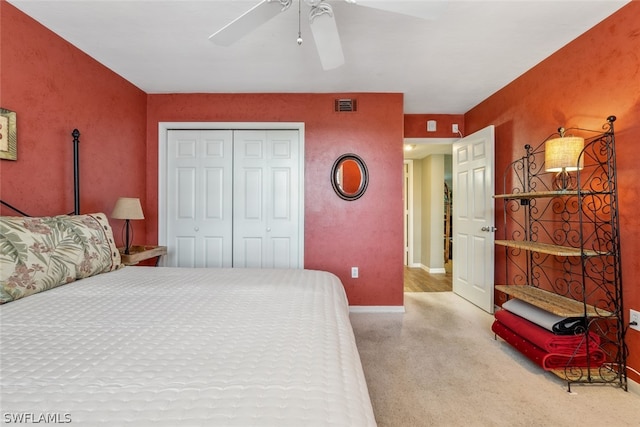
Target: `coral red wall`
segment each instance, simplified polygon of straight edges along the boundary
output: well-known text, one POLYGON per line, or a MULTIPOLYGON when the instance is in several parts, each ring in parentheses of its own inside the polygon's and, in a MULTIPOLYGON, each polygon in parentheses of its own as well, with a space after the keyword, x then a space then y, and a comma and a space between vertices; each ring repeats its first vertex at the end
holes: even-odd
MULTIPOLYGON (((338 114, 333 111, 334 95, 147 95, 3 0, 0 4, 1 44, 0 106, 18 112, 18 162, 0 161, 1 198, 32 215, 52 215, 73 210, 72 129, 81 130, 81 212, 103 211, 109 214, 118 196, 141 197, 147 220, 134 222, 136 243, 157 243, 157 203, 158 121, 284 121, 306 122, 305 267, 333 271, 343 280, 351 305, 403 305, 402 234, 402 170, 403 98, 401 94, 353 94, 359 101, 359 112, 338 114), (329 179, 332 164, 339 155, 348 152, 359 153, 367 164, 371 177, 366 194, 356 202, 346 202, 334 195, 329 179), (350 266, 360 266, 360 279, 350 279, 350 266)), ((121 221, 112 220, 118 241, 121 221)), ((2 215, 13 215, 9 209, 1 209, 2 215)))
MULTIPOLYGON (((635 210, 640 204, 638 156, 638 142, 640 135, 640 2, 632 2, 586 33, 465 114, 466 132, 471 133, 491 124, 496 125, 496 169, 500 174, 511 160, 523 154, 523 146, 528 143, 536 146, 560 126, 599 129, 609 115, 618 116, 615 124, 619 191, 622 262, 625 314, 627 320, 629 307, 640 311, 640 284, 637 273, 640 269, 640 217, 635 210)), ((636 370, 640 370, 640 332, 628 331, 627 342, 630 351, 628 364, 636 370)), ((496 279, 504 272, 504 260, 500 259, 501 251, 496 251, 496 279)), ((502 215, 497 204, 496 222, 501 221, 502 215)), ((640 377, 630 371, 629 376, 639 382, 640 377)), ((502 188, 496 188, 496 192, 502 192, 502 188)))
POLYGON ((402 215, 403 99, 401 94, 357 94, 190 94, 148 95, 147 146, 147 236, 153 241, 157 239, 158 145, 158 123, 187 121, 212 122, 305 122, 305 267, 330 271, 339 276, 344 284, 351 305, 403 305, 402 215), (363 197, 351 202, 340 199, 333 191, 330 180, 332 165, 339 156, 346 153, 356 153, 365 160, 370 176, 369 185, 363 197), (358 101, 358 112, 334 113, 334 99, 354 96, 358 101), (360 278, 351 280, 350 271, 351 266, 359 266, 360 278))
POLYGON ((444 114, 406 114, 404 117, 404 138, 456 138, 461 136, 457 133, 452 132, 452 125, 457 123, 460 132, 465 136, 464 121, 464 115, 444 114), (436 132, 427 132, 427 120, 436 120, 436 132))
MULTIPOLYGON (((2 48, 0 55, 0 107, 17 112, 18 161, 0 160, 0 194, 2 199, 34 216, 50 215, 73 211, 73 147, 71 133, 75 127, 80 131, 81 212, 85 213, 99 211, 110 213, 118 196, 145 196, 145 136, 146 94, 92 59, 3 0, 0 4, 0 40, 2 48)), ((1 209, 2 215, 15 215, 11 210, 1 209)), ((111 223, 118 229, 121 221, 111 223)), ((145 232, 140 223, 139 236, 145 232)))

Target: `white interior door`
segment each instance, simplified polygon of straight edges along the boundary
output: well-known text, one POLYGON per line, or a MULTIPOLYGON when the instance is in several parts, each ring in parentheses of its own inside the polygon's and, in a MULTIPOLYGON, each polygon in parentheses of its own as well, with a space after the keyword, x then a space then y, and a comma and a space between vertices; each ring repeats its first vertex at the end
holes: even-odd
POLYGON ((172 248, 167 255, 166 265, 184 267, 232 267, 232 195, 230 190, 232 183, 232 130, 170 130, 168 134, 167 153, 168 172, 167 177, 168 200, 167 209, 167 245, 172 248))
POLYGON ((454 143, 452 152, 453 208, 453 245, 454 251, 453 274, 453 292, 468 300, 489 313, 493 313, 494 307, 494 189, 494 126, 489 126, 454 143))
POLYGON ((289 130, 272 131, 250 130, 239 131, 234 132, 234 222, 233 239, 234 267, 265 268, 298 268, 299 235, 299 187, 300 179, 298 167, 299 147, 298 131, 289 130))

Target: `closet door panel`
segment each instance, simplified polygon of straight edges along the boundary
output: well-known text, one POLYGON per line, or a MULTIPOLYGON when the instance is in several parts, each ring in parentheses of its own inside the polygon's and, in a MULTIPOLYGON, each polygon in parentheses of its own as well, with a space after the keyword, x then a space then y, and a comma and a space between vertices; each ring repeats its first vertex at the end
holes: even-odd
POLYGON ((168 135, 167 161, 169 173, 167 175, 167 199, 173 202, 168 205, 167 239, 169 248, 166 265, 188 267, 232 267, 232 193, 227 189, 232 187, 232 131, 222 130, 169 130, 168 135))
POLYGON ((298 192, 299 186, 298 165, 299 139, 297 131, 271 131, 235 131, 234 139, 234 266, 255 266, 259 263, 261 268, 298 268, 298 263, 298 192))
POLYGON ((225 253, 225 246, 224 248, 225 240, 221 237, 207 237, 203 240, 205 241, 204 267, 209 268, 218 268, 225 267, 224 263, 225 253))
POLYGON ((292 244, 292 239, 288 238, 274 238, 270 240, 270 251, 273 255, 272 268, 296 268, 296 266, 292 264, 291 260, 292 258, 292 250, 296 246, 292 244))
POLYGON ((245 268, 263 268, 264 244, 263 238, 259 237, 245 237, 241 239, 236 239, 237 244, 233 251, 239 255, 234 259, 234 267, 245 268))
POLYGON ((251 222, 255 223, 264 221, 263 214, 263 172, 262 168, 243 168, 240 172, 235 175, 238 177, 236 184, 239 190, 236 193, 237 200, 235 201, 237 209, 236 217, 241 221, 251 222))
POLYGON ((291 189, 291 172, 290 168, 274 168, 272 171, 272 199, 271 208, 272 206, 271 217, 275 220, 281 220, 290 221, 293 208, 291 198, 292 198, 291 189))
POLYGON ((205 217, 210 220, 218 220, 223 221, 225 218, 224 210, 225 206, 224 199, 225 186, 224 172, 224 168, 217 167, 219 168, 208 168, 204 170, 205 175, 204 179, 205 185, 205 190, 203 195, 205 208, 205 217))
POLYGON ((264 268, 264 240, 266 232, 266 225, 264 215, 265 166, 266 162, 265 154, 266 138, 267 131, 234 131, 234 181, 233 202, 234 206, 233 249, 233 267, 264 268))
POLYGON ((195 220, 196 214, 195 214, 196 186, 196 177, 197 171, 195 167, 181 167, 176 170, 175 179, 178 190, 175 198, 177 205, 175 220, 195 220))
POLYGON ((269 176, 265 192, 270 195, 265 205, 268 228, 269 266, 273 268, 299 268, 298 262, 299 244, 298 234, 300 221, 298 206, 300 202, 299 193, 300 181, 304 178, 299 175, 298 165, 299 149, 299 139, 298 132, 285 130, 269 132, 268 139, 269 176))
POLYGON ((175 239, 175 246, 176 262, 175 266, 180 267, 191 268, 195 267, 196 255, 195 257, 196 249, 196 241, 195 237, 182 236, 175 239))

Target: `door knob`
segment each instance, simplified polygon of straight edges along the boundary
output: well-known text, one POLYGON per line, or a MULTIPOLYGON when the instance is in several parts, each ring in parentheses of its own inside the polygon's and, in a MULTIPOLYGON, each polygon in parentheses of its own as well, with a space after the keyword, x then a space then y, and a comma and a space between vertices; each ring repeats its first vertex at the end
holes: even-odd
POLYGON ((266 231, 269 232, 271 231, 271 227, 267 227, 266 231))
POLYGON ((199 227, 195 226, 197 227, 194 227, 194 231, 197 232, 199 231, 199 227))
POLYGON ((490 232, 494 232, 498 229, 494 226, 483 226, 481 229, 481 231, 490 232))

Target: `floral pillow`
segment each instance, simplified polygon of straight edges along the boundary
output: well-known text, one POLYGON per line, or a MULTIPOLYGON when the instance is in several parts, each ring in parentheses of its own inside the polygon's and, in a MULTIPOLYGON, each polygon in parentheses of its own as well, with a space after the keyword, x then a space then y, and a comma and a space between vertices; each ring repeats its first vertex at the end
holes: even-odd
POLYGON ((111 271, 121 267, 120 255, 114 241, 111 228, 106 217, 103 213, 82 215, 32 218, 26 217, 0 217, 0 304, 17 299, 100 273, 111 271))

